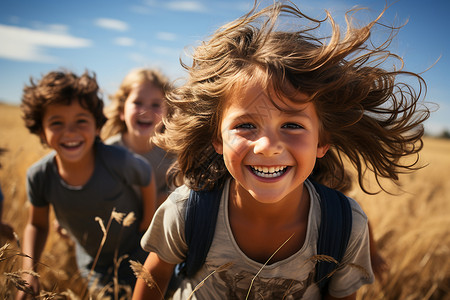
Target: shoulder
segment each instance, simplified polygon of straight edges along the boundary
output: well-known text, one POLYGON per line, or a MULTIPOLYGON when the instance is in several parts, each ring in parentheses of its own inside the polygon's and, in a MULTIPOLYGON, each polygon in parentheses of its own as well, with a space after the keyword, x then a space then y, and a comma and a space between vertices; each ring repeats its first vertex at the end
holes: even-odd
POLYGON ((168 197, 160 206, 155 214, 154 219, 163 219, 165 223, 169 220, 173 220, 170 222, 180 222, 184 225, 186 211, 188 199, 190 194, 190 189, 186 186, 181 186, 174 190, 168 197))
POLYGON ((142 248, 149 252, 155 252, 164 260, 171 263, 178 263, 184 260, 187 250, 187 245, 185 241, 185 213, 187 200, 189 196, 190 190, 187 186, 181 186, 175 190, 169 195, 168 199, 161 204, 155 213, 148 229, 142 238, 141 243, 142 248))
POLYGON ((186 209, 187 199, 189 198, 190 192, 191 190, 185 185, 184 185, 177 188, 171 193, 167 199, 163 204, 166 202, 168 202, 167 206, 168 205, 175 206, 179 212, 184 214, 184 213, 186 209))
POLYGON ((135 154, 123 147, 103 144, 102 142, 97 142, 97 151, 96 158, 104 168, 116 174, 130 182, 134 182, 140 178, 144 180, 138 185, 147 185, 150 180, 151 172, 151 166, 144 158, 137 154, 135 154))
POLYGON ((29 179, 46 173, 54 167, 54 163, 55 153, 57 152, 52 151, 30 166, 27 171, 27 176, 29 179))
POLYGON ((97 150, 97 157, 110 165, 112 163, 122 165, 125 163, 129 163, 133 161, 138 161, 143 164, 148 165, 145 159, 141 156, 133 153, 126 148, 115 145, 109 145, 102 142, 97 142, 96 148, 97 150))
POLYGON ((368 218, 367 216, 361 207, 357 202, 357 201, 350 197, 346 196, 350 204, 352 210, 353 224, 358 225, 363 225, 367 224, 368 220, 368 218))
POLYGON ((111 156, 120 158, 121 157, 125 157, 127 153, 127 151, 125 148, 110 144, 107 144, 100 141, 97 141, 95 147, 96 150, 100 157, 101 156, 106 155, 107 157, 111 156))
POLYGON ((152 149, 149 153, 150 153, 157 156, 162 157, 166 156, 169 154, 166 151, 159 147, 155 145, 154 145, 152 149))

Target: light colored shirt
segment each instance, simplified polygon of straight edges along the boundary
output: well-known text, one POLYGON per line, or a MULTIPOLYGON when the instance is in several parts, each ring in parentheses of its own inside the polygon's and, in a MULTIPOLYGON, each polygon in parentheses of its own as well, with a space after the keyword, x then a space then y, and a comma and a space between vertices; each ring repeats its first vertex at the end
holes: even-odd
MULTIPOLYGON (((303 246, 298 252, 287 258, 265 266, 260 263, 249 258, 241 250, 235 240, 230 226, 228 214, 229 181, 223 190, 214 237, 204 265, 193 278, 184 279, 176 291, 173 299, 187 299, 196 286, 204 280, 203 284, 194 294, 192 299, 246 299, 248 293, 248 299, 320 299, 320 292, 315 282, 315 263, 312 258, 317 254, 317 244, 321 213, 320 209, 319 196, 310 182, 306 180, 305 184, 310 194, 310 208, 306 238, 303 246), (222 271, 216 272, 220 267, 229 263, 233 264, 222 271)), ((176 264, 181 263, 186 258, 187 248, 184 232, 184 219, 187 199, 190 191, 185 185, 174 191, 165 203, 158 209, 149 228, 141 240, 142 247, 147 251, 157 253, 161 259, 169 263, 176 264)), ((335 297, 342 297, 352 294, 365 284, 373 282, 373 274, 370 261, 368 228, 366 216, 360 207, 353 199, 349 198, 352 209, 353 223, 350 240, 340 268, 332 276, 329 283, 329 293, 335 297)))

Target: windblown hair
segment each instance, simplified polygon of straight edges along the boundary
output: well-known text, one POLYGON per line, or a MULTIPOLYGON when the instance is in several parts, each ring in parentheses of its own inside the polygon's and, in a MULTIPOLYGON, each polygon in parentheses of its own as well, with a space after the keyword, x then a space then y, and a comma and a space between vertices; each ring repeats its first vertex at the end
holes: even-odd
POLYGON ((105 139, 116 134, 126 132, 127 128, 125 122, 120 118, 121 112, 123 114, 125 102, 132 90, 135 83, 142 84, 152 84, 161 91, 164 96, 173 89, 169 79, 158 70, 154 69, 137 68, 132 70, 126 75, 117 91, 110 98, 111 104, 107 106, 105 112, 108 118, 108 120, 103 129, 102 135, 105 139))
POLYGON ((64 70, 62 71, 52 71, 43 76, 41 80, 36 83, 31 77, 30 80, 30 85, 25 85, 23 92, 21 107, 25 124, 32 134, 40 135, 43 129, 42 125, 43 117, 48 106, 56 104, 61 105, 69 105, 74 101, 78 101, 82 107, 86 109, 92 113, 95 119, 97 128, 100 130, 106 121, 106 118, 103 112, 103 101, 99 93, 99 89, 94 72, 91 76, 87 70, 80 76, 68 71, 64 70))
POLYGON ((349 190, 350 178, 345 168, 347 158, 357 170, 359 184, 366 193, 370 193, 364 186, 364 172, 372 170, 379 186, 383 189, 380 178, 388 178, 397 183, 399 173, 417 170, 418 153, 422 147, 423 123, 429 116, 430 112, 426 106, 421 107, 420 101, 426 90, 426 82, 417 74, 404 71, 402 59, 386 50, 398 29, 391 26, 391 35, 379 46, 375 46, 369 39, 374 26, 378 24, 384 10, 375 20, 360 28, 353 26, 349 11, 346 16, 347 30, 344 37, 328 11, 326 20, 317 20, 306 16, 295 6, 277 3, 259 11, 255 8, 246 15, 218 29, 210 39, 196 48, 191 66, 183 65, 190 72, 187 82, 168 97, 168 102, 174 111, 163 120, 167 131, 155 137, 155 142, 162 147, 177 154, 178 160, 177 170, 192 189, 211 189, 230 175, 224 165, 223 158, 214 151, 212 140, 219 140, 221 113, 229 93, 245 86, 245 82, 254 78, 256 73, 263 73, 268 93, 272 88, 278 95, 296 102, 294 95, 299 92, 308 95, 308 100, 314 103, 320 123, 319 142, 330 144, 330 149, 324 157, 318 160, 310 178, 339 190, 349 190), (328 20, 333 31, 330 37, 322 37, 313 35, 328 20), (304 21, 313 26, 304 26, 289 23, 289 27, 279 22, 285 14, 289 21, 304 21), (417 92, 410 84, 398 81, 398 76, 412 77, 418 84, 417 92), (400 64, 400 68, 389 71, 381 67, 392 60, 400 64), (414 154, 417 159, 411 164, 400 158, 414 154))

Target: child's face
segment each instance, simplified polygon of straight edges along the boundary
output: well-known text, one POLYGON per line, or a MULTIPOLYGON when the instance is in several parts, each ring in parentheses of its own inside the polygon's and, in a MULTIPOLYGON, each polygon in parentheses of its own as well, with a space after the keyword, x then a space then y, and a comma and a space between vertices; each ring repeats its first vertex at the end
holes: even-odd
POLYGON ((82 107, 78 101, 74 100, 70 105, 62 105, 58 104, 50 105, 46 108, 43 118, 43 128, 42 137, 50 147, 54 149, 57 153, 58 158, 66 162, 78 162, 85 158, 93 153, 93 144, 97 135, 99 134, 99 130, 96 126, 95 118, 91 112, 82 107))
POLYGON ((162 118, 164 96, 161 90, 152 84, 137 84, 133 84, 132 89, 127 99, 126 99, 123 112, 120 117, 125 123, 129 134, 139 137, 148 138, 153 136, 156 124, 160 122, 162 118))
MULTIPOLYGON (((273 93, 272 97, 276 104, 284 108, 288 108, 297 111, 290 113, 281 111, 276 108, 260 85, 250 83, 243 90, 235 92, 227 99, 222 117, 220 137, 222 141, 213 143, 217 153, 222 154, 227 168, 237 183, 238 188, 243 188, 256 200, 265 203, 274 203, 288 196, 300 197, 301 187, 303 183, 312 172, 316 159, 324 156, 329 145, 319 146, 319 121, 313 103, 294 103, 285 99, 284 103, 273 93)), ((300 95, 300 99, 306 96, 300 95)))

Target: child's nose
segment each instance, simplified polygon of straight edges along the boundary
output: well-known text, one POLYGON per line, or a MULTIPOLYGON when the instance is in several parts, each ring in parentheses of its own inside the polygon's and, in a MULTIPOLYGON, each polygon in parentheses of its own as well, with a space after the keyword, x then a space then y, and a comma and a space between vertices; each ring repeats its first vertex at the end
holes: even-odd
POLYGON ((278 154, 282 152, 282 146, 278 137, 274 134, 265 134, 267 135, 260 136, 254 143, 254 153, 257 154, 261 154, 266 156, 270 156, 278 154))
POLYGON ((75 124, 68 124, 66 128, 66 132, 68 133, 72 133, 76 132, 77 128, 77 125, 75 124))
POLYGON ((139 114, 144 115, 142 114, 152 113, 153 111, 152 105, 144 105, 142 106, 141 106, 139 110, 139 114))

